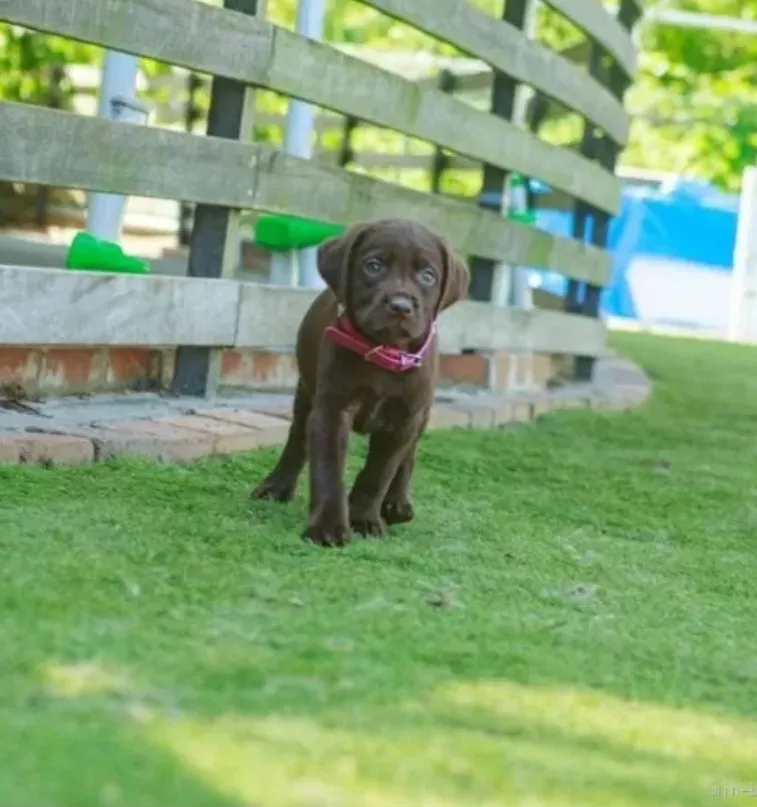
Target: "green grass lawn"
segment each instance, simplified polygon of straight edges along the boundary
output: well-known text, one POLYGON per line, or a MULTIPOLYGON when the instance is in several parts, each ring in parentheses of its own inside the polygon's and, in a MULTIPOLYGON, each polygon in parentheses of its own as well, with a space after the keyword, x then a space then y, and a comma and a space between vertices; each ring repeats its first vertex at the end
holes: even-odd
POLYGON ((425 438, 416 483, 416 522, 395 529, 387 542, 356 542, 344 551, 309 548, 297 539, 305 514, 304 488, 292 506, 248 502, 246 490, 270 468, 275 451, 203 462, 190 467, 127 462, 74 469, 0 468, 0 804, 4 806, 261 807, 598 807, 718 804, 714 788, 745 789, 732 803, 757 795, 757 382, 755 350, 700 342, 623 335, 615 343, 647 369, 656 384, 653 401, 633 413, 561 412, 531 428, 491 433, 452 431, 425 438))

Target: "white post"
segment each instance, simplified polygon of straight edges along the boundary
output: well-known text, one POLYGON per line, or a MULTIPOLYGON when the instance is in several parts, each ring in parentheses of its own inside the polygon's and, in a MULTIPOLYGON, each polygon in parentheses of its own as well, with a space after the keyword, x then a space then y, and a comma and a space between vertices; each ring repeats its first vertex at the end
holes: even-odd
MULTIPOLYGON (((138 70, 138 57, 113 51, 106 51, 104 57, 98 108, 98 117, 128 123, 144 123, 149 109, 135 98, 138 70)), ((126 197, 120 195, 99 193, 90 193, 89 198, 87 227, 89 232, 97 238, 113 241, 118 241, 120 237, 123 213, 126 197)))
MULTIPOLYGON (((319 289, 326 286, 317 270, 317 247, 311 247, 292 253, 274 253, 271 262, 270 282, 279 285, 299 285, 304 287, 319 289)), ((310 159, 312 155, 312 142, 315 129, 315 111, 312 105, 296 99, 289 99, 283 149, 288 154, 305 159, 310 159)), ((325 0, 299 0, 296 21, 296 32, 310 39, 317 40, 322 39, 325 15, 325 0)))
POLYGON ((731 285, 731 301, 728 334, 729 341, 753 342, 757 341, 757 167, 748 167, 743 173, 731 285))

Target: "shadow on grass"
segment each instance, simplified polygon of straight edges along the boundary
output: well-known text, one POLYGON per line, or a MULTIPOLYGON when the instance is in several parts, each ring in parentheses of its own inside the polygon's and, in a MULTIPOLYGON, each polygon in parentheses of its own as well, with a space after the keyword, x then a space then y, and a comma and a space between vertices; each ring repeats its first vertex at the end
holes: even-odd
MULTIPOLYGON (((58 804, 222 804, 292 807, 296 805, 362 805, 369 807, 403 807, 407 805, 455 805, 461 807, 517 804, 654 807, 711 805, 718 788, 749 787, 757 753, 757 725, 703 713, 627 701, 596 692, 554 687, 532 687, 500 681, 454 682, 408 699, 351 712, 323 706, 317 697, 310 704, 315 714, 269 712, 246 714, 222 709, 200 717, 166 705, 159 691, 97 664, 63 666, 50 663, 39 670, 50 711, 69 710, 69 736, 43 738, 52 759, 43 790, 58 804), (71 770, 53 760, 71 761, 81 751, 75 787, 71 770), (94 730, 87 718, 97 715, 100 728, 94 730), (82 787, 93 795, 82 802, 82 787)), ((31 732, 27 741, 42 741, 31 732)))
POLYGON ((9 805, 28 805, 47 804, 59 807, 94 807, 98 805, 189 805, 220 807, 238 804, 237 800, 225 799, 213 783, 205 784, 174 750, 146 740, 134 718, 139 714, 136 706, 102 694, 64 693, 49 688, 49 681, 37 689, 26 680, 23 693, 17 688, 10 699, 7 691, 9 681, 4 679, 3 705, 0 711, 0 747, 2 751, 0 770, 0 802, 9 805))

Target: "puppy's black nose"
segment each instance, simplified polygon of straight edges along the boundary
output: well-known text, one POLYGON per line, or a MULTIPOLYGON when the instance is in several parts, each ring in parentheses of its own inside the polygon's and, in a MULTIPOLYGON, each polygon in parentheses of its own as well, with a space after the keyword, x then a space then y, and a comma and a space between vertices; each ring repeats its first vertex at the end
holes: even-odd
POLYGON ((413 302, 407 295, 392 295, 387 300, 387 307, 394 313, 405 315, 410 315, 413 311, 413 302))

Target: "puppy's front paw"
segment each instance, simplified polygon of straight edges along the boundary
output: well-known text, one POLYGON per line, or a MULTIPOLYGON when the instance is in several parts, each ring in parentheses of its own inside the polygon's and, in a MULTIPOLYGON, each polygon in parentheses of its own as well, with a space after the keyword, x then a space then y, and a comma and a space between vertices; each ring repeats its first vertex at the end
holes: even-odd
POLYGON ((343 547, 348 543, 350 538, 349 529, 347 525, 337 521, 323 520, 310 522, 304 532, 302 536, 304 540, 311 542, 319 546, 326 547, 343 547))
POLYGON ((369 538, 382 538, 385 534, 385 529, 381 519, 377 518, 355 516, 351 516, 351 526, 354 531, 363 536, 369 538))
POLYGON ((385 500, 382 506, 381 514, 383 518, 388 525, 404 523, 411 521, 414 517, 414 509, 412 503, 406 499, 401 499, 397 500, 385 500))
POLYGON ((288 502, 292 500, 294 496, 296 488, 296 481, 292 482, 292 480, 272 473, 268 476, 251 491, 250 495, 252 499, 269 500, 280 502, 288 502))

